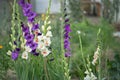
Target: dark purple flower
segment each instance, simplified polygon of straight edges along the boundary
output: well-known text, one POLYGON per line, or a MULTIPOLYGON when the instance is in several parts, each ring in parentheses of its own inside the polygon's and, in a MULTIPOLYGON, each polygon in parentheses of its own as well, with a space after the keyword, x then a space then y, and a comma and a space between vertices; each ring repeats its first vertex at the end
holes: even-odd
POLYGON ((20 50, 20 48, 16 48, 16 51, 19 52, 20 50))
POLYGON ((25 4, 25 0, 21 0, 17 3, 21 6, 24 6, 25 4))
POLYGON ((28 16, 26 17, 28 17, 28 21, 31 22, 33 22, 35 17, 38 15, 34 12, 30 12, 28 16))
POLYGON ((28 3, 27 2, 23 8, 23 9, 27 11, 31 9, 32 9, 32 5, 28 3))
POLYGON ((66 24, 65 27, 65 31, 67 32, 71 32, 70 25, 71 24, 66 24))
POLYGON ((37 24, 35 24, 32 28, 33 31, 39 29, 39 25, 37 24))
POLYGON ((14 45, 17 45, 16 41, 14 41, 14 45))
POLYGON ((33 42, 34 41, 27 41, 26 44, 26 46, 30 46, 33 42))
POLYGON ((25 33, 29 33, 29 27, 22 27, 22 31, 25 33))
POLYGON ((40 54, 36 52, 35 51, 34 55, 37 56, 40 54))
POLYGON ((33 42, 30 46, 30 47, 32 50, 36 50, 36 49, 38 45, 37 43, 33 42))
POLYGON ((30 34, 29 34, 25 36, 25 38, 28 42, 33 41, 34 37, 34 35, 30 34))
POLYGON ((70 19, 67 19, 66 18, 65 23, 70 21, 68 20, 70 19))
POLYGON ((41 36, 42 34, 43 33, 38 33, 38 36, 41 36))

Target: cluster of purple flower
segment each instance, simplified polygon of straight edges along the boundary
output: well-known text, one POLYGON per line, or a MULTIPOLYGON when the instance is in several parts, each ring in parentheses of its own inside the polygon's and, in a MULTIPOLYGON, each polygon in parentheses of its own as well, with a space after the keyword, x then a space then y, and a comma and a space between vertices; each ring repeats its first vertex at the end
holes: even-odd
POLYGON ((20 0, 19 3, 19 4, 22 8, 24 15, 25 16, 26 16, 29 22, 33 22, 35 18, 37 15, 36 13, 31 10, 32 9, 32 5, 28 3, 25 2, 25 0, 20 0))
POLYGON ((29 27, 24 25, 23 23, 22 25, 22 29, 24 36, 24 37, 26 40, 26 46, 30 47, 32 49, 32 53, 35 55, 36 55, 40 54, 36 52, 36 49, 38 45, 35 41, 34 43, 34 36, 35 38, 34 34, 31 34, 29 27))
MULTIPOLYGON (((26 46, 30 47, 31 49, 31 53, 35 54, 33 55, 38 55, 40 54, 36 52, 36 49, 38 45, 34 40, 36 35, 38 35, 38 32, 37 34, 33 34, 37 31, 38 31, 39 27, 39 25, 35 23, 34 24, 35 17, 38 15, 36 13, 32 11, 32 5, 28 3, 25 2, 25 0, 20 0, 19 3, 19 4, 22 8, 24 16, 27 17, 28 23, 30 25, 26 26, 23 22, 21 25, 24 37, 26 40, 26 46)), ((18 52, 18 48, 17 48, 13 51, 12 52, 12 59, 15 60, 18 58, 19 53, 20 49, 19 50, 18 52)), ((41 34, 40 32, 39 34, 41 34)))

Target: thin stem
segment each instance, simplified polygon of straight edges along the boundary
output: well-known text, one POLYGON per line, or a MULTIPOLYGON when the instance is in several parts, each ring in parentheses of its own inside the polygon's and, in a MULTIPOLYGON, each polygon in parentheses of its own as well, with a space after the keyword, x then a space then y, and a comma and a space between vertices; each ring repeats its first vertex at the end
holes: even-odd
POLYGON ((49 80, 47 69, 47 60, 48 59, 44 58, 44 69, 46 76, 47 80, 49 80))
POLYGON ((98 79, 101 80, 102 80, 101 77, 101 53, 99 53, 99 60, 98 71, 98 79))
POLYGON ((85 59, 83 52, 83 48, 81 38, 80 34, 79 37, 80 49, 82 56, 83 61, 85 69, 87 70, 87 68, 86 63, 84 57, 85 59))

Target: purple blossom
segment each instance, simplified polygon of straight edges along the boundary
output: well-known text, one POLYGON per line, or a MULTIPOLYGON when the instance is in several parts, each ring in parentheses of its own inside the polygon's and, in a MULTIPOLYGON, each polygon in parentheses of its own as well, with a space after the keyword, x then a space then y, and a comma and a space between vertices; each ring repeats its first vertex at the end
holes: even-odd
POLYGON ((16 48, 12 53, 12 54, 11 56, 13 60, 16 60, 18 57, 20 49, 18 48, 16 48))
POLYGON ((26 46, 30 46, 31 45, 33 41, 27 41, 26 44, 26 46))
POLYGON ((71 32, 70 25, 71 24, 67 24, 66 23, 65 28, 66 33, 69 32, 71 32))
POLYGON ((22 27, 22 31, 25 33, 29 33, 29 27, 22 27))
POLYGON ((37 24, 35 24, 32 28, 33 31, 39 29, 39 25, 37 24))
POLYGON ((24 16, 26 16, 29 23, 33 25, 32 28, 29 28, 28 26, 26 26, 22 23, 21 27, 22 26, 22 31, 23 31, 24 37, 26 39, 26 46, 29 46, 32 49, 32 52, 31 53, 33 53, 34 55, 40 55, 36 52, 36 48, 37 48, 38 44, 34 42, 34 38, 35 37, 34 34, 32 33, 31 30, 33 31, 39 29, 39 25, 34 23, 35 17, 38 15, 36 13, 32 11, 32 5, 26 2, 25 2, 25 0, 21 0, 19 1, 19 4, 22 7, 22 11, 23 11, 24 16), (32 29, 30 30, 30 29, 32 29))
MULTIPOLYGON (((65 24, 64 29, 64 45, 65 53, 65 57, 70 57, 71 55, 70 40, 69 42, 70 38, 69 33, 71 32, 70 25, 71 24, 65 24)), ((68 23, 69 19, 65 19, 65 23, 68 23)), ((66 14, 65 16, 67 16, 66 14)))
POLYGON ((38 15, 34 12, 30 12, 28 16, 28 20, 29 22, 33 22, 35 17, 38 15))
POLYGON ((36 49, 38 45, 38 44, 34 42, 32 43, 31 43, 30 47, 32 50, 36 50, 36 49))
POLYGON ((36 13, 31 10, 32 9, 32 5, 28 3, 25 3, 25 0, 20 0, 19 3, 20 6, 22 7, 24 16, 26 16, 29 22, 33 22, 35 18, 37 15, 36 13))
POLYGON ((25 4, 25 0, 21 0, 18 2, 20 6, 24 6, 25 4))
POLYGON ((25 37, 25 38, 28 42, 33 41, 34 37, 35 36, 31 34, 27 34, 25 37))

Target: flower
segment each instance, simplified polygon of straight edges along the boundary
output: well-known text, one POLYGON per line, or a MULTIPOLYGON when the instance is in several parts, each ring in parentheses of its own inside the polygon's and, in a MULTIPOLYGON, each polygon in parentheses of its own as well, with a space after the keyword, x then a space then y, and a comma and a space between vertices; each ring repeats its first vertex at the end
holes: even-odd
POLYGON ((78 30, 77 33, 80 34, 81 34, 81 31, 78 30))
POLYGON ((51 26, 48 26, 47 31, 50 31, 51 30, 51 26))
POLYGON ((89 75, 88 73, 84 79, 85 80, 96 80, 98 78, 91 72, 89 75))
POLYGON ((12 52, 11 56, 13 60, 16 60, 18 57, 20 49, 18 48, 17 48, 12 52))
POLYGON ((46 36, 47 37, 52 37, 52 32, 51 31, 47 31, 46 36))
POLYGON ((0 49, 4 47, 0 45, 0 49))
POLYGON ((36 49, 38 45, 38 44, 34 42, 30 44, 30 48, 33 50, 37 50, 36 49))
POLYGON ((13 53, 9 50, 7 53, 7 55, 11 55, 13 53))
POLYGON ((44 57, 45 57, 50 54, 51 50, 50 52, 45 46, 41 51, 41 53, 43 56, 44 57))
POLYGON ((100 50, 99 45, 98 47, 94 54, 93 58, 94 58, 92 62, 93 66, 94 65, 96 64, 99 57, 99 54, 100 50))
POLYGON ((25 51, 27 52, 31 52, 32 50, 29 46, 25 46, 25 51))
POLYGON ((38 24, 34 24, 36 25, 33 25, 32 30, 34 31, 38 29, 39 29, 39 25, 38 24))
POLYGON ((50 38, 48 37, 44 37, 44 42, 45 46, 50 46, 51 42, 50 38))
POLYGON ((42 41, 38 43, 38 49, 42 50, 45 46, 45 45, 42 41))
POLYGON ((22 7, 23 11, 25 17, 26 16, 29 22, 33 22, 35 18, 37 15, 36 13, 31 10, 32 9, 32 5, 28 3, 24 3, 26 2, 24 0, 20 0, 19 3, 19 5, 22 7))
POLYGON ((70 25, 71 24, 66 24, 64 30, 65 31, 64 38, 64 45, 65 53, 65 57, 70 57, 71 56, 70 47, 70 43, 69 38, 70 40, 69 32, 71 32, 70 25))
POLYGON ((28 52, 26 51, 25 50, 22 54, 22 59, 28 59, 28 52))

